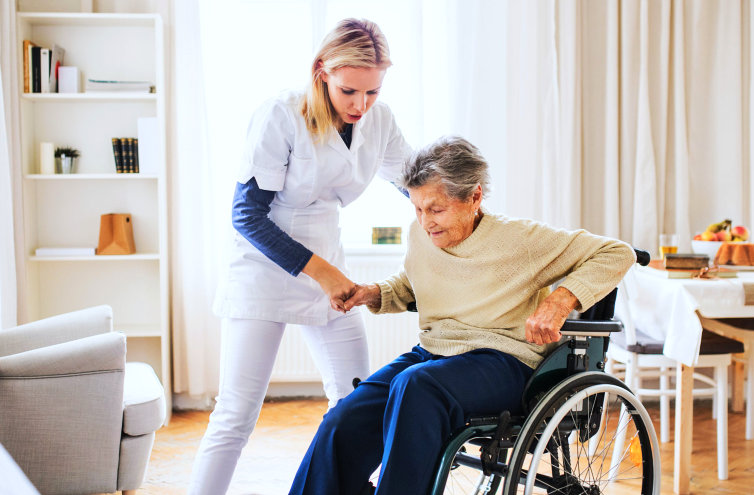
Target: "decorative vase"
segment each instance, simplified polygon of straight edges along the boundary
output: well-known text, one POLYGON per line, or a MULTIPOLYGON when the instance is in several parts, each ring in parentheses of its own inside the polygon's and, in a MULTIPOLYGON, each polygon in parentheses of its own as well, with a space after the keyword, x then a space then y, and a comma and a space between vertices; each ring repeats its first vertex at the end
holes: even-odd
POLYGON ((76 157, 64 155, 62 155, 56 158, 57 163, 57 167, 60 173, 65 174, 69 174, 73 173, 75 164, 76 157))

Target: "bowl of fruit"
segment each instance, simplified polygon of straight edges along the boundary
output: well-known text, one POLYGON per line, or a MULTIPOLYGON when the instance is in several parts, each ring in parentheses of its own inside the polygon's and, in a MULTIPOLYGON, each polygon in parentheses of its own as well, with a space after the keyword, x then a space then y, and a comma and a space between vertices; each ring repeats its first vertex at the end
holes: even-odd
POLYGON ((740 225, 732 227, 732 221, 728 219, 724 221, 710 224, 705 231, 695 236, 692 241, 692 252, 699 254, 707 254, 712 262, 721 245, 726 242, 746 242, 749 237, 749 232, 747 228, 740 225))

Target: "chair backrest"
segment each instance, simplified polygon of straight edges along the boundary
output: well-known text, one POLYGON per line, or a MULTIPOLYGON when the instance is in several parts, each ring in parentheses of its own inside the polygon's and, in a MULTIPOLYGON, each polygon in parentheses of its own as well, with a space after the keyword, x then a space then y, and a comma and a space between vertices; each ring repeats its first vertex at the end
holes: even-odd
POLYGON ((616 303, 616 318, 622 322, 626 345, 631 347, 637 343, 636 328, 631 313, 631 301, 634 297, 637 289, 635 277, 635 267, 632 267, 625 276, 618 286, 618 293, 616 303))

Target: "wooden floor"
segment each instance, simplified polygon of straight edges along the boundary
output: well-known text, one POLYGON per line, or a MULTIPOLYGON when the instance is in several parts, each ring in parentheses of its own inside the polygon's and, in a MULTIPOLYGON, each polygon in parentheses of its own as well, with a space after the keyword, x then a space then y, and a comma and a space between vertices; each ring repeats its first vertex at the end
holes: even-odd
MULTIPOLYGON (((287 493, 292 478, 326 408, 326 401, 313 399, 273 402, 265 403, 257 426, 239 462, 229 493, 233 495, 275 495, 287 493)), ((694 444, 692 467, 691 491, 695 494, 721 493, 728 494, 754 494, 754 440, 744 440, 744 414, 729 413, 729 455, 730 473, 728 481, 717 481, 716 469, 715 421, 711 419, 710 402, 696 401, 695 405, 694 444)), ((185 494, 194 456, 207 424, 209 412, 174 412, 170 425, 158 431, 146 481, 137 494, 185 494)), ((663 472, 662 481, 662 493, 672 493, 673 444, 671 432, 671 442, 661 446, 663 472)), ((658 410, 650 408, 650 413, 654 418, 658 417, 658 410)))

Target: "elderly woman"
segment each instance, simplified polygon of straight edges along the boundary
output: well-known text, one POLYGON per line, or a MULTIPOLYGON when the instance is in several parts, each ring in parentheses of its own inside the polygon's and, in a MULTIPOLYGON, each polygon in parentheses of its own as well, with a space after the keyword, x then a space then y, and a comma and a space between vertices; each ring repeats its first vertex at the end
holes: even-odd
POLYGON ((425 494, 430 488, 433 472, 445 439, 472 414, 496 414, 505 409, 517 414, 525 383, 555 341, 561 339, 559 330, 572 309, 584 311, 613 289, 636 259, 629 245, 585 232, 557 229, 538 222, 490 214, 480 207, 488 182, 488 165, 477 149, 463 138, 444 138, 413 156, 405 168, 401 179, 416 210, 417 221, 411 225, 403 271, 385 281, 357 287, 347 300, 330 302, 344 312, 364 303, 374 313, 402 312, 415 301, 420 323, 419 345, 373 374, 326 414, 294 480, 290 494, 370 494, 369 475, 382 463, 376 494, 425 494), (562 279, 557 289, 551 292, 549 286, 562 279))

